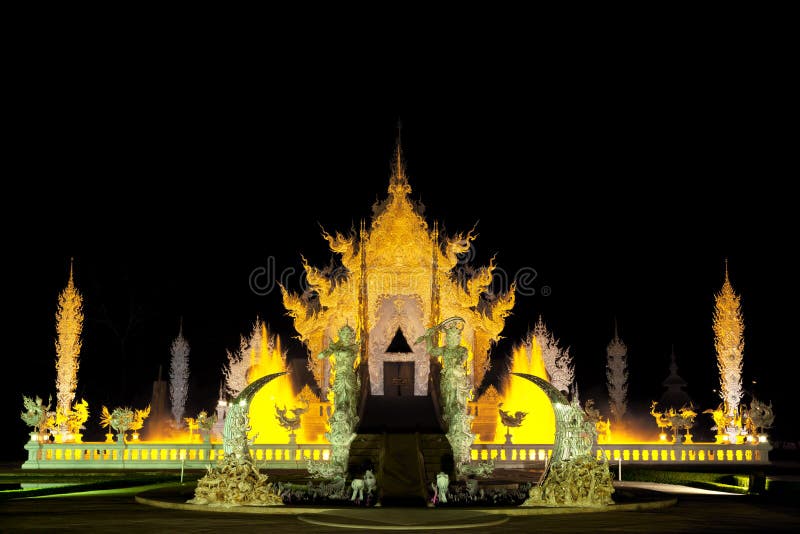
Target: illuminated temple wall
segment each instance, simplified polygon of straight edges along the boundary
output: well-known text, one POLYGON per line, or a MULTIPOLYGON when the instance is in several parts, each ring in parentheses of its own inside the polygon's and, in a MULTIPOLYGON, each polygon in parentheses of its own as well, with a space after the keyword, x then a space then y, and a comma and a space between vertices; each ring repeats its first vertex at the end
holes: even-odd
POLYGON ((493 443, 498 426, 498 406, 502 399, 494 386, 489 386, 485 392, 475 401, 468 403, 468 413, 473 416, 471 430, 477 437, 478 443, 493 443))
POLYGON ((298 443, 327 443, 323 434, 329 430, 327 424, 330 412, 332 408, 330 402, 320 400, 319 397, 312 392, 307 384, 298 396, 299 400, 310 402, 308 412, 302 415, 302 425, 297 438, 298 443))
MULTIPOLYGON (((257 443, 279 444, 289 442, 289 431, 279 425, 276 415, 276 407, 289 409, 303 408, 308 401, 308 410, 301 415, 301 429, 295 433, 297 442, 309 444, 324 443, 324 434, 327 430, 328 408, 330 404, 319 399, 307 385, 298 393, 295 393, 291 373, 273 380, 259 391, 252 400, 249 414, 251 430, 248 435, 257 443)), ((281 348, 280 337, 271 335, 262 323, 261 342, 254 345, 259 347, 246 356, 251 360, 247 376, 248 383, 270 374, 289 370, 286 363, 286 355, 281 348)))
MULTIPOLYGON (((526 413, 522 426, 510 429, 513 443, 553 443, 555 432, 555 417, 551 403, 544 392, 531 382, 509 374, 505 376, 501 392, 491 386, 475 401, 468 404, 469 413, 474 416, 472 424, 472 432, 478 435, 477 443, 494 443, 501 444, 505 442, 506 427, 502 425, 499 408, 512 415, 519 411, 526 413)), ((530 343, 517 346, 513 350, 510 368, 511 372, 530 374, 548 380, 540 346, 533 336, 530 343)))

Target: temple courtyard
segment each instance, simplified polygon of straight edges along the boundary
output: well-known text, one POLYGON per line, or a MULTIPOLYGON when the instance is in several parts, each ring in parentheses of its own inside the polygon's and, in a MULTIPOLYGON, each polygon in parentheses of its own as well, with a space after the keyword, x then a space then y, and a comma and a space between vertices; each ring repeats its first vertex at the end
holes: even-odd
MULTIPOLYGON (((498 507, 475 509, 464 507, 340 507, 248 507, 247 513, 194 507, 185 504, 201 472, 186 473, 184 483, 179 482, 177 473, 153 472, 106 472, 100 473, 24 472, 13 466, 3 466, 0 477, 0 532, 18 532, 32 530, 56 532, 216 532, 233 529, 250 531, 295 532, 299 529, 326 532, 395 530, 423 532, 442 530, 493 532, 754 532, 796 531, 800 521, 797 498, 800 494, 800 465, 779 462, 764 468, 768 490, 757 494, 732 493, 687 486, 639 481, 614 482, 616 505, 599 509, 509 508, 498 507), (40 488, 29 489, 30 497, 22 497, 14 490, 22 482, 27 488, 40 483, 40 488), (55 483, 73 485, 63 492, 47 485, 55 483), (75 483, 85 483, 86 491, 75 490, 75 483)), ((285 472, 276 478, 292 479, 293 473, 285 472)))

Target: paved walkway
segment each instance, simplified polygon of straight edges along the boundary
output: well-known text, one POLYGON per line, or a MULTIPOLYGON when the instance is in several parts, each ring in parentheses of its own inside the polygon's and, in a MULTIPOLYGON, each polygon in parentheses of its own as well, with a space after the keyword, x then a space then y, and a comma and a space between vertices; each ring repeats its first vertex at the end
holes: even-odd
MULTIPOLYGON (((796 532, 800 526, 800 511, 795 503, 767 501, 758 497, 702 492, 680 486, 669 488, 658 485, 661 489, 670 489, 678 504, 668 508, 646 511, 616 511, 559 515, 517 516, 498 516, 462 513, 459 518, 458 510, 450 509, 435 510, 391 508, 368 510, 375 513, 372 525, 365 525, 371 530, 399 527, 399 531, 415 528, 415 532, 437 531, 442 524, 461 524, 463 530, 467 523, 484 522, 475 532, 643 532, 749 532, 796 532), (429 524, 414 524, 412 515, 428 514, 429 524)), ((278 515, 226 514, 154 508, 136 502, 134 498, 143 488, 24 499, 0 502, 0 532, 22 532, 32 530, 51 532, 96 532, 123 533, 173 532, 180 533, 237 531, 297 534, 300 530, 317 534, 349 531, 354 529, 332 526, 353 514, 344 509, 326 516, 316 515, 317 524, 310 524, 295 516, 278 515)), ((649 483, 623 482, 619 490, 644 485, 649 483)))

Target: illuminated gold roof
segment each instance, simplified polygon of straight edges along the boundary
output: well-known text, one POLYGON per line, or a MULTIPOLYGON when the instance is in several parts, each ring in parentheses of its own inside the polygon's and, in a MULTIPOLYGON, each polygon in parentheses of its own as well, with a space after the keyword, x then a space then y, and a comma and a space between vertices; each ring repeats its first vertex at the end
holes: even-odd
MULTIPOLYGON (((488 351, 492 342, 497 340, 504 326, 504 321, 514 304, 514 286, 506 293, 487 298, 495 265, 468 270, 469 275, 454 272, 459 260, 458 255, 467 251, 475 237, 472 232, 447 238, 439 236, 437 223, 431 231, 418 206, 408 198, 411 189, 405 171, 400 144, 397 144, 387 198, 376 206, 369 229, 362 223, 359 235, 323 234, 332 251, 340 255, 346 276, 336 276, 328 270, 321 270, 303 262, 312 294, 300 295, 283 290, 283 302, 294 322, 301 339, 310 350, 310 366, 318 383, 322 382, 322 362, 315 357, 344 323, 355 326, 360 338, 364 339, 374 326, 379 304, 384 298, 408 294, 421 302, 428 325, 437 324, 441 317, 461 316, 467 321, 461 339, 468 348, 473 359, 474 386, 478 386, 489 366, 488 351)), ((362 359, 369 359, 366 342, 362 359)))

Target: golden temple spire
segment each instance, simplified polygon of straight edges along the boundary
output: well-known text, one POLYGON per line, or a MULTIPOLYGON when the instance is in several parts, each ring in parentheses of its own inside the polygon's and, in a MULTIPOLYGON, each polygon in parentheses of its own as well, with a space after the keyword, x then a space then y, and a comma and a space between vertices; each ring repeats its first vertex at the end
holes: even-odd
MULTIPOLYGON (((744 341, 743 336, 744 325, 739 295, 735 293, 729 278, 726 258, 725 267, 725 279, 721 290, 715 297, 715 310, 713 320, 713 328, 715 336, 715 346, 717 353, 718 366, 720 373, 720 394, 724 403, 726 414, 734 418, 736 414, 744 392, 742 385, 742 373, 744 341)), ((727 432, 732 432, 733 426, 729 426, 727 432)))
POLYGON ((724 283, 731 283, 729 282, 728 265, 728 261, 727 256, 724 261, 725 269, 725 279, 724 283))
POLYGON ((392 173, 388 192, 393 195, 406 195, 411 192, 411 186, 408 184, 402 152, 401 136, 402 124, 398 119, 398 131, 395 152, 392 165, 392 173))
POLYGON ((439 275, 439 266, 438 262, 439 250, 439 236, 438 221, 434 220, 433 227, 433 231, 431 236, 432 250, 432 267, 431 271, 432 275, 431 284, 431 318, 430 323, 433 325, 438 324, 440 320, 440 291, 438 275, 439 275))

